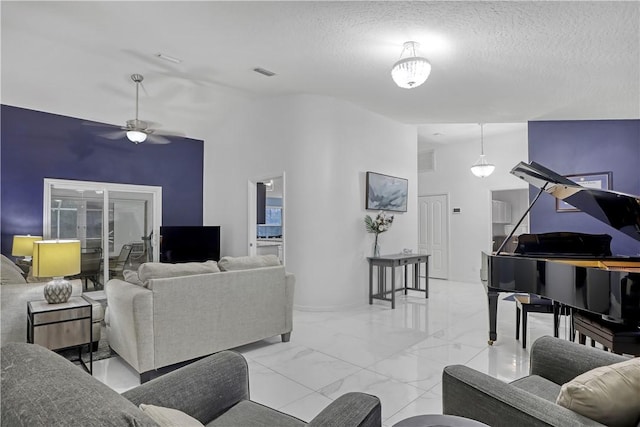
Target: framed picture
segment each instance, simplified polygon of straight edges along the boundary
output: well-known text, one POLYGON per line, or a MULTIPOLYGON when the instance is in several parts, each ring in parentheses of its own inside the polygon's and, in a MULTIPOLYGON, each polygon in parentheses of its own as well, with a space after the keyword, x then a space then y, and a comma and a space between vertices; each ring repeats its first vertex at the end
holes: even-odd
MULTIPOLYGON (((566 175, 565 177, 579 184, 584 187, 590 188, 610 190, 612 189, 611 178, 612 172, 600 172, 602 173, 584 174, 580 174, 566 175)), ((556 212, 579 212, 580 210, 565 202, 559 199, 556 199, 556 212)))
POLYGON ((366 175, 366 209, 371 210, 377 210, 407 212, 408 183, 407 179, 385 175, 368 171, 366 175))

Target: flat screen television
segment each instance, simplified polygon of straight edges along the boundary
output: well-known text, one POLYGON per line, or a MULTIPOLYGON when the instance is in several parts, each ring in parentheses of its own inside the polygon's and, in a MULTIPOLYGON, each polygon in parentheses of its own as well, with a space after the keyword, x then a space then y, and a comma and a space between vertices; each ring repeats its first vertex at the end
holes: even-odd
POLYGON ((160 261, 170 263, 195 262, 201 262, 209 260, 219 261, 220 257, 220 226, 160 226, 160 261))

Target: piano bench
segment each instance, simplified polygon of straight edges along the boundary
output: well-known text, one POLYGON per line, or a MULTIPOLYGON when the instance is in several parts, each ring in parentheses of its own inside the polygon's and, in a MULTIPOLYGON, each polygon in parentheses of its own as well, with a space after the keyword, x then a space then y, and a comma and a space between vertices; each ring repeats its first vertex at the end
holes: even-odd
POLYGON ((607 350, 617 354, 627 354, 635 356, 640 356, 640 330, 638 327, 607 321, 596 315, 592 315, 582 312, 576 312, 574 315, 574 323, 575 329, 579 334, 578 339, 580 344, 585 344, 588 336, 591 340, 591 347, 595 346, 595 342, 599 343, 607 350))
POLYGON ((549 313, 554 315, 554 337, 559 337, 559 318, 560 314, 570 314, 568 307, 562 306, 550 299, 537 296, 530 293, 530 295, 515 295, 514 299, 516 303, 516 340, 518 340, 520 335, 520 320, 522 314, 522 348, 526 348, 527 336, 527 317, 529 312, 542 313, 549 313))

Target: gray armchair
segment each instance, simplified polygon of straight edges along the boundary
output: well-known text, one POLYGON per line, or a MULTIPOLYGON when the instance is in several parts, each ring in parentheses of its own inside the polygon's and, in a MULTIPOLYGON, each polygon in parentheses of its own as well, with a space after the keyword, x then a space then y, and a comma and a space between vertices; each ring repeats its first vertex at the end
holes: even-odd
POLYGON ((49 426, 53 425, 104 426, 153 426, 157 424, 138 408, 141 403, 173 408, 188 414, 208 426, 242 427, 263 426, 381 426, 381 405, 377 397, 361 393, 348 393, 334 401, 308 424, 298 419, 249 400, 249 381, 246 361, 239 353, 224 351, 200 360, 128 391, 120 395, 59 355, 36 345, 23 343, 9 343, 1 349, 1 425, 49 426))
POLYGON ((560 427, 583 426, 601 426, 601 424, 554 403, 562 385, 579 375, 597 367, 616 363, 627 360, 625 357, 564 340, 546 336, 536 340, 531 349, 529 376, 507 383, 464 366, 458 365, 446 366, 443 372, 442 393, 443 413, 474 419, 492 426, 556 426, 560 427))

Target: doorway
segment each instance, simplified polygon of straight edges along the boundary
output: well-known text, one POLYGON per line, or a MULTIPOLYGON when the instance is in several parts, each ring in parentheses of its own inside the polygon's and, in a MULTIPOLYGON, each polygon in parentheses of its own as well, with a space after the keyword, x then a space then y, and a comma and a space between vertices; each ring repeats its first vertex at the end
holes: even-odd
POLYGON ((158 241, 161 221, 162 187, 82 181, 52 179, 44 178, 43 229, 44 239, 78 239, 81 243, 81 274, 83 278, 92 281, 95 287, 103 285, 112 277, 121 277, 124 269, 134 269, 143 262, 159 260, 158 241))
POLYGON ((252 256, 272 254, 277 256, 282 264, 285 264, 286 233, 285 231, 286 219, 285 196, 285 175, 283 171, 282 175, 250 180, 248 184, 248 254, 252 256))
POLYGON ((513 236, 510 241, 505 243, 503 251, 513 253, 517 246, 517 237, 521 234, 529 233, 529 225, 528 216, 515 230, 515 226, 527 209, 529 204, 529 193, 528 189, 510 189, 508 190, 495 190, 491 192, 491 197, 492 209, 491 213, 492 243, 492 251, 497 251, 509 234, 513 231, 513 236))
POLYGON ((448 195, 443 194, 441 195, 435 195, 421 196, 418 198, 419 210, 419 230, 418 249, 420 253, 430 254, 429 265, 429 277, 440 279, 448 279, 449 265, 449 247, 448 242, 449 238, 448 219, 448 195))

